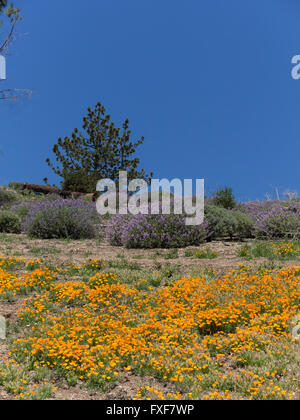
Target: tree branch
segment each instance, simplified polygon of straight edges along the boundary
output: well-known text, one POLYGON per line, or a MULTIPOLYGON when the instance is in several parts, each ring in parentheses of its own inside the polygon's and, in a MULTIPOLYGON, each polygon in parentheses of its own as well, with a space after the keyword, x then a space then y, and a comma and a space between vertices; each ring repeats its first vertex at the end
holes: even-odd
MULTIPOLYGON (((0 0, 0 15, 4 15, 8 19, 10 24, 10 28, 6 37, 0 46, 0 55, 6 54, 9 47, 14 38, 15 30, 17 22, 21 21, 23 19, 20 15, 20 10, 14 8, 12 4, 8 5, 8 0, 0 0)), ((26 89, 5 89, 0 91, 0 100, 15 99, 22 97, 29 97, 32 92, 26 89)), ((0 22, 0 26, 4 23, 0 22)))
POLYGON ((17 99, 21 97, 25 97, 29 98, 32 93, 32 91, 24 89, 6 89, 4 90, 0 90, 0 100, 15 99, 17 99))
POLYGON ((12 24, 10 31, 8 35, 1 46, 0 47, 0 54, 2 54, 3 55, 8 48, 11 42, 12 42, 13 36, 15 29, 17 21, 13 21, 12 24))

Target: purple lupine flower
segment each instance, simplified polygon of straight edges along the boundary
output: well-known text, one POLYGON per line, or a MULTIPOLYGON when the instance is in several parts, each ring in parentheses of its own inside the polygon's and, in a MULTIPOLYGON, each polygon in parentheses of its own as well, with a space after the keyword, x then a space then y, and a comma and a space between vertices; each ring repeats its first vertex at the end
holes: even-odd
POLYGON ((97 212, 95 204, 80 200, 60 200, 33 202, 28 209, 28 213, 23 225, 23 229, 30 235, 35 237, 47 239, 54 238, 69 238, 73 239, 90 238, 95 236, 94 225, 97 220, 98 222, 100 217, 97 212))
POLYGON ((199 245, 205 241, 207 234, 206 230, 207 224, 205 223, 199 226, 186 226, 184 215, 144 215, 140 214, 135 216, 125 216, 117 215, 112 218, 106 230, 107 238, 112 245, 120 246, 124 245, 129 248, 172 248, 185 247, 191 245, 199 245))

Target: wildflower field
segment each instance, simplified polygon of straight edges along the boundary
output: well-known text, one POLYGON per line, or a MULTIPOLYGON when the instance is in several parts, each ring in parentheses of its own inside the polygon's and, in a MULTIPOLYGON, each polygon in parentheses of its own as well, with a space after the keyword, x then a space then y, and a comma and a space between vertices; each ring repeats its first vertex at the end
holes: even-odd
POLYGON ((2 109, 0 154, 3 172, 0 188, 0 400, 101 400, 99 416, 121 415, 136 418, 143 415, 200 416, 202 401, 260 400, 300 400, 300 194, 294 170, 297 166, 297 87, 300 83, 300 55, 295 46, 300 37, 295 20, 297 0, 256 2, 216 1, 165 2, 89 0, 88 7, 81 1, 48 1, 46 13, 31 1, 0 0, 0 105, 2 109), (11 57, 11 47, 21 34, 27 34, 35 49, 24 46, 21 65, 11 57), (212 63, 216 49, 222 53, 222 72, 212 63), (14 79, 21 68, 23 87, 14 79), (84 79, 84 88, 78 88, 78 80, 84 79), (32 95, 29 111, 23 110, 32 95), (85 110, 78 122, 83 105, 85 110))
MULTIPOLYGON (((300 369, 299 342, 291 332, 297 332, 296 318, 300 313, 300 264, 275 267, 246 265, 248 259, 221 275, 208 268, 188 276, 159 266, 154 270, 143 269, 137 264, 130 264, 120 257, 112 262, 93 257, 81 263, 49 264, 39 259, 3 256, 0 260, 0 305, 15 305, 16 313, 8 325, 7 351, 0 353, 0 386, 9 398, 26 399, 60 398, 62 389, 76 389, 104 399, 119 385, 129 380, 136 386, 130 390, 130 399, 199 399, 203 400, 258 399, 300 399, 300 369)), ((270 245, 274 252, 285 255, 295 246, 287 245, 286 253, 282 242, 277 247, 270 245)), ((195 254, 196 263, 203 264, 193 249, 188 259, 195 254)), ((219 257, 216 251, 213 262, 219 257)), ((198 250, 205 256, 205 250, 198 250)))

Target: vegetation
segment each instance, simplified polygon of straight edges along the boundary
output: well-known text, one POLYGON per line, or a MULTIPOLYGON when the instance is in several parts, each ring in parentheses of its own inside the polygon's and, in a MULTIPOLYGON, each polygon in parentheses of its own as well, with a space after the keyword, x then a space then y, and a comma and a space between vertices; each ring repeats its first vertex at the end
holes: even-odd
POLYGON ((19 201, 19 197, 18 197, 17 193, 3 189, 1 190, 0 191, 0 207, 3 208, 4 206, 8 206, 13 204, 19 201))
POLYGON ((218 257, 218 253, 213 249, 208 248, 206 249, 201 249, 189 250, 185 251, 185 256, 187 257, 191 257, 201 259, 214 259, 218 257))
MULTIPOLYGON (((18 318, 8 325, 10 355, 0 362, 0 387, 17 399, 39 399, 56 398, 57 388, 68 387, 96 392, 103 396, 131 371, 141 381, 131 398, 142 399, 259 399, 297 399, 300 395, 299 344, 291 333, 299 330, 296 320, 299 313, 299 266, 288 266, 289 261, 297 261, 300 256, 300 244, 297 239, 287 241, 287 221, 300 219, 300 205, 296 202, 238 204, 234 210, 206 203, 204 224, 200 226, 186 226, 184 216, 174 215, 115 216, 106 218, 108 238, 111 244, 124 247, 115 258, 95 257, 100 236, 95 230, 103 220, 97 213, 94 203, 83 200, 64 200, 55 196, 42 197, 9 191, 1 191, 0 242, 6 257, 0 257, 0 301, 16 306, 18 318), (219 275, 214 270, 222 261, 222 255, 205 242, 223 239, 224 245, 230 239, 246 240, 235 253, 238 262, 253 263, 257 268, 235 263, 219 275), (87 238, 88 248, 81 252, 87 259, 77 265, 66 260, 65 248, 70 247, 69 256, 73 255, 72 241, 87 238), (30 260, 14 246, 22 227, 28 236, 30 260), (147 255, 147 265, 141 254, 126 258, 127 248, 145 248, 147 255), (39 239, 51 240, 43 245, 39 239), (155 382, 153 386, 148 383, 149 378, 155 382), (16 303, 26 297, 23 304, 16 303), (269 239, 260 242, 260 237, 269 239), (189 247, 183 251, 177 248, 189 247)), ((298 235, 296 223, 294 235, 298 235)))
POLYGON ((82 134, 76 127, 70 137, 60 138, 53 148, 53 152, 56 157, 57 166, 55 166, 50 159, 45 160, 57 176, 62 178, 62 188, 66 190, 90 193, 95 193, 97 182, 102 179, 110 179, 117 182, 119 175, 119 171, 123 170, 128 172, 128 179, 131 180, 139 178, 148 181, 152 175, 148 176, 144 170, 138 170, 140 160, 135 155, 137 147, 141 145, 144 141, 143 137, 135 143, 130 141, 131 132, 129 129, 129 121, 126 119, 123 124, 122 130, 117 128, 101 103, 97 103, 94 109, 88 108, 87 116, 83 118, 83 129, 86 134, 82 134))
POLYGON ((9 211, 0 211, 0 232, 11 233, 21 233, 21 223, 19 217, 13 213, 9 211))
POLYGON ((31 237, 44 239, 59 238, 67 238, 75 240, 94 237, 95 235, 93 220, 97 220, 97 214, 93 204, 91 207, 88 203, 78 200, 58 200, 54 201, 47 201, 36 205, 32 207, 24 223, 24 229, 31 237))
POLYGON ((297 330, 293 321, 299 312, 299 267, 255 270, 245 265, 220 277, 208 271, 189 278, 178 277, 179 268, 169 269, 169 277, 164 267, 155 272, 148 270, 131 270, 126 266, 110 270, 102 260, 90 260, 82 264, 48 268, 38 260, 27 261, 21 258, 1 258, 0 298, 4 301, 13 301, 17 296, 28 295, 18 312, 16 321, 8 327, 11 340, 10 354, 0 366, 0 386, 17 399, 43 399, 55 397, 58 388, 65 384, 72 388, 77 385, 84 389, 102 393, 123 381, 129 371, 139 378, 147 378, 141 386, 137 384, 133 399, 216 400, 244 399, 261 400, 281 399, 286 400, 299 398, 299 342, 293 340, 292 332, 297 330), (154 385, 149 384, 149 378, 153 378, 154 385))
POLYGON ((207 231, 208 229, 208 236, 211 240, 214 239, 224 237, 228 237, 232 238, 235 237, 239 239, 252 237, 253 222, 250 218, 243 214, 236 213, 227 209, 213 205, 205 205, 205 220, 208 224, 207 231))
POLYGON ((220 188, 214 195, 214 200, 213 200, 215 205, 218 206, 222 207, 226 209, 232 209, 236 206, 236 202, 234 197, 232 188, 230 187, 220 188))
POLYGON ((132 217, 118 215, 112 219, 107 229, 107 237, 112 245, 123 245, 128 248, 178 248, 193 245, 198 245, 204 242, 207 236, 206 225, 194 226, 186 226, 184 216, 178 215, 140 215, 132 217))
MULTIPOLYGON (((298 240, 300 236, 300 203, 296 200, 288 201, 239 203, 232 211, 205 201, 205 216, 203 225, 194 228, 185 225, 185 220, 183 216, 173 214, 167 215, 107 216, 103 219, 107 225, 107 238, 112 246, 125 246, 131 248, 174 248, 198 245, 203 242, 226 238, 238 240, 252 239, 265 240, 291 239, 298 240)), ((28 219, 30 212, 35 212, 37 208, 45 206, 52 207, 54 202, 60 202, 62 206, 81 207, 83 212, 87 211, 84 218, 89 218, 89 212, 93 209, 94 214, 92 217, 94 225, 102 223, 96 212, 95 206, 88 197, 80 200, 64 200, 53 194, 45 195, 38 195, 24 191, 2 190, 0 192, 0 209, 9 210, 17 215, 22 221, 23 231, 28 231, 24 223, 28 219)))
POLYGON ((286 238, 295 239, 300 238, 300 205, 299 201, 293 201, 276 201, 254 202, 239 205, 239 211, 249 217, 253 222, 253 235, 258 239, 282 239, 286 238))
POLYGON ((281 260, 281 261, 293 259, 297 259, 300 254, 300 243, 291 241, 291 242, 282 241, 280 242, 265 242, 255 243, 251 245, 245 245, 239 250, 238 255, 242 257, 246 257, 247 259, 258 258, 267 258, 270 260, 281 260))
MULTIPOLYGON (((53 148, 54 159, 45 160, 55 174, 61 178, 62 192, 56 187, 31 186, 34 192, 23 192, 23 184, 13 183, 19 190, 0 188, 0 313, 5 315, 5 332, 0 330, 0 399, 36 400, 65 399, 68 392, 83 393, 106 399, 119 388, 123 391, 129 382, 129 397, 138 400, 300 400, 300 394, 300 264, 300 200, 237 203, 231 187, 220 188, 212 198, 205 200, 204 223, 199 226, 187 226, 185 215, 176 215, 173 207, 170 215, 153 214, 99 216, 90 194, 83 199, 73 199, 82 195, 71 192, 95 193, 98 180, 109 179, 118 183, 119 171, 127 171, 129 181, 139 177, 149 183, 153 175, 141 169, 137 150, 144 142, 144 136, 133 142, 128 119, 118 128, 99 101, 94 108, 88 108, 81 130, 75 128, 70 137, 59 138, 53 148), (33 193, 56 193, 71 199, 64 199, 55 195, 41 196, 33 193)), ((20 11, 6 0, 0 0, 0 56, 6 56, 15 37, 17 24, 21 19, 20 11)), ((26 90, 2 89, 0 101, 28 94, 26 90)))

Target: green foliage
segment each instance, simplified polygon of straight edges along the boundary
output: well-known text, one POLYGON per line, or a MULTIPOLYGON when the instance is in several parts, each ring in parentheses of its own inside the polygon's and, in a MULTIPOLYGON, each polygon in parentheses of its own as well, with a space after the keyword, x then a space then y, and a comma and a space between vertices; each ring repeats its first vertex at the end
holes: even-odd
POLYGON ((250 248, 249 245, 245 245, 238 251, 237 255, 240 257, 246 257, 251 258, 250 252, 250 248))
POLYGON ((94 109, 88 108, 87 116, 83 118, 83 123, 82 127, 85 133, 83 135, 76 127, 70 137, 59 138, 57 144, 54 145, 53 152, 56 157, 56 167, 49 158, 46 161, 53 171, 64 180, 62 182, 62 187, 67 190, 90 193, 96 191, 96 183, 101 179, 108 178, 114 181, 118 181, 119 170, 127 170, 129 179, 142 178, 149 182, 150 176, 146 175, 144 170, 139 171, 138 168, 140 162, 139 158, 134 157, 137 147, 141 145, 144 141, 143 137, 135 143, 130 142, 131 131, 129 129, 129 121, 126 119, 121 130, 115 126, 110 117, 101 103, 97 103, 94 109))
POLYGON ((268 258, 272 258, 274 257, 274 253, 271 244, 266 242, 267 243, 260 243, 256 245, 251 249, 251 253, 253 257, 258 258, 263 258, 261 257, 268 258))
POLYGON ((236 237, 240 239, 244 238, 248 238, 252 236, 252 232, 253 224, 252 220, 243 214, 239 214, 221 207, 213 205, 205 205, 205 221, 208 222, 208 230, 210 239, 214 239, 222 237, 236 237))
POLYGON ((241 239, 245 238, 249 238, 253 237, 253 229, 254 223, 252 219, 243 214, 239 213, 234 213, 234 216, 236 220, 236 227, 235 232, 237 237, 241 239))
POLYGON ((6 206, 10 205, 19 201, 19 197, 17 193, 11 191, 1 190, 0 191, 0 206, 6 206))
POLYGON ((176 249, 172 249, 165 255, 165 259, 175 259, 179 258, 179 256, 178 249, 174 248, 176 249))
POLYGON ((214 259, 218 257, 218 253, 214 250, 210 249, 205 249, 201 250, 196 250, 194 254, 195 258, 202 259, 214 259))
MULTIPOLYGON (((8 0, 0 0, 0 15, 4 15, 9 21, 11 25, 11 29, 8 36, 4 42, 1 41, 0 49, 0 53, 2 53, 7 47, 11 39, 11 38, 14 28, 15 23, 20 20, 23 18, 20 16, 20 9, 18 9, 14 8, 13 4, 8 4, 8 0)), ((1 26, 5 23, 2 19, 0 22, 0 26, 1 26)))
POLYGON ((236 220, 233 214, 229 211, 223 208, 212 205, 205 205, 205 219, 208 223, 208 229, 210 238, 214 239, 228 236, 233 237, 235 233, 236 220))
POLYGON ((33 208, 26 219, 23 226, 28 235, 31 237, 42 239, 65 238, 69 238, 75 240, 90 238, 95 237, 94 221, 98 215, 97 214, 93 206, 91 206, 78 200, 56 200, 58 201, 39 203, 33 208))
POLYGON ((298 258, 300 253, 300 243, 297 241, 285 241, 281 242, 268 242, 254 243, 250 246, 246 245, 239 250, 238 255, 244 257, 248 259, 257 258, 267 258, 270 260, 279 260, 283 261, 298 258))
POLYGON ((298 215, 277 213, 279 214, 274 214, 268 218, 262 223, 256 227, 255 232, 256 238, 261 239, 272 239, 294 237, 299 239, 300 235, 300 221, 298 215))
POLYGON ((185 257, 191 258, 190 257, 194 258, 203 259, 213 259, 217 258, 219 254, 214 250, 209 248, 205 249, 201 249, 187 250, 185 252, 185 257))
POLYGON ((222 207, 226 209, 232 209, 236 206, 236 202, 234 197, 232 188, 228 187, 227 187, 219 189, 215 194, 214 201, 215 206, 216 205, 222 207))
POLYGON ((1 14, 4 8, 5 8, 7 4, 7 0, 0 0, 0 12, 1 14))
POLYGON ((79 169, 71 172, 64 171, 64 179, 62 183, 62 188, 67 191, 73 191, 86 193, 87 192, 94 192, 96 188, 96 184, 98 180, 96 176, 92 175, 88 175, 84 169, 79 169), (93 186, 94 190, 92 191, 93 186))
POLYGON ((151 249, 158 248, 163 248, 167 249, 198 245, 204 242, 207 236, 206 225, 192 226, 187 226, 184 215, 144 215, 140 214, 135 216, 125 216, 117 215, 111 219, 109 224, 106 230, 107 238, 111 245, 118 246, 124 246, 128 248, 134 248, 138 249, 145 248, 151 249))
POLYGON ((21 223, 19 217, 13 213, 9 211, 0 211, 0 232, 11 233, 21 233, 21 223))

